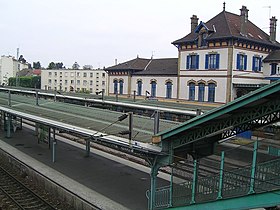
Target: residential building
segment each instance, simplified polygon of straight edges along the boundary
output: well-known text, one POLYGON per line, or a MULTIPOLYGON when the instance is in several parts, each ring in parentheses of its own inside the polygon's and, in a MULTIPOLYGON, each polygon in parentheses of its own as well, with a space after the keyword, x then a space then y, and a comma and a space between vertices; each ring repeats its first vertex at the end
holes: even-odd
POLYGON ((136 59, 133 59, 126 62, 115 65, 106 69, 108 73, 109 78, 108 82, 109 90, 109 94, 117 94, 126 96, 130 96, 134 94, 138 97, 144 97, 148 96, 151 98, 165 98, 170 99, 176 97, 177 89, 177 79, 178 67, 177 58, 153 59, 146 59, 137 57, 136 59))
POLYGON ((178 48, 179 54, 178 63, 179 63, 178 86, 177 98, 193 101, 221 102, 222 103, 228 102, 259 87, 269 83, 269 80, 265 80, 268 65, 263 65, 263 61, 269 54, 275 50, 280 49, 280 45, 276 40, 276 17, 270 18, 270 35, 267 34, 248 19, 248 9, 244 6, 242 6, 240 15, 235 14, 225 11, 225 3, 223 11, 208 21, 198 23, 198 18, 195 14, 191 18, 191 30, 189 34, 182 38, 171 43, 178 48))
POLYGON ((11 77, 16 77, 18 72, 24 69, 28 69, 28 63, 23 63, 19 61, 12 56, 1 56, 0 63, 0 84, 3 85, 7 85, 8 83, 8 79, 11 77))
POLYGON ((93 70, 75 69, 42 69, 41 72, 41 89, 52 90, 58 90, 68 92, 85 92, 89 91, 90 93, 94 93, 102 91, 106 94, 108 89, 106 88, 107 82, 107 78, 108 78, 107 74, 104 70, 100 69, 93 70))

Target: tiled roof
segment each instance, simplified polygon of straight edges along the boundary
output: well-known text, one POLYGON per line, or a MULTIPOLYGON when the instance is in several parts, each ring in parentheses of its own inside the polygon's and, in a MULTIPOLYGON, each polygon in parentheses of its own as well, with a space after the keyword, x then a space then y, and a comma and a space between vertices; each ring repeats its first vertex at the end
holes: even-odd
MULTIPOLYGON (((280 47, 279 43, 272 43, 269 39, 269 35, 267 34, 262 30, 250 21, 247 22, 247 36, 241 35, 240 31, 241 27, 241 16, 229 12, 223 11, 211 19, 207 22, 204 24, 210 29, 208 30, 214 31, 207 38, 207 40, 215 39, 228 38, 232 38, 234 37, 248 40, 265 44, 271 45, 275 45, 279 47, 280 47)), ((173 42, 172 44, 179 44, 187 42, 192 42, 196 40, 198 36, 198 34, 193 31, 191 33, 184 37, 180 39, 173 42)))
POLYGON ((177 75, 178 73, 178 59, 176 58, 171 58, 155 59, 151 59, 135 58, 137 59, 130 60, 126 62, 110 67, 107 68, 106 71, 114 71, 131 70, 133 75, 177 75))
POLYGON ((106 68, 106 70, 110 71, 111 70, 143 70, 147 65, 151 59, 145 59, 136 57, 138 58, 131 60, 130 60, 126 62, 118 64, 117 65, 106 68))
POLYGON ((177 75, 178 73, 178 59, 176 58, 166 58, 162 59, 152 59, 150 63, 148 64, 147 68, 142 71, 136 72, 132 75, 177 75))
POLYGON ((280 50, 276 50, 272 52, 262 61, 267 62, 279 62, 280 60, 280 50))

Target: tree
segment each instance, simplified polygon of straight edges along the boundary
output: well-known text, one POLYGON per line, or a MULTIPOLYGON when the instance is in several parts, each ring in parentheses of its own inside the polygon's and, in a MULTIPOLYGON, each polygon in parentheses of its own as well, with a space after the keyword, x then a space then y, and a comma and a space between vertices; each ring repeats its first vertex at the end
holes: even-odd
POLYGON ((91 65, 84 65, 83 68, 85 70, 89 70, 93 69, 93 66, 91 65))
POLYGON ((56 69, 56 64, 54 62, 50 62, 52 63, 49 63, 48 68, 49 69, 56 69))
POLYGON ((17 60, 22 63, 26 63, 26 59, 24 59, 23 55, 20 55, 19 59, 17 60))
POLYGON ((41 66, 40 61, 36 61, 38 62, 33 62, 33 68, 36 69, 41 69, 41 66))
POLYGON ((59 63, 55 63, 56 67, 56 69, 62 69, 63 67, 63 63, 61 62, 57 62, 59 63))
POLYGON ((79 69, 80 66, 79 65, 76 61, 72 66, 72 69, 79 69))

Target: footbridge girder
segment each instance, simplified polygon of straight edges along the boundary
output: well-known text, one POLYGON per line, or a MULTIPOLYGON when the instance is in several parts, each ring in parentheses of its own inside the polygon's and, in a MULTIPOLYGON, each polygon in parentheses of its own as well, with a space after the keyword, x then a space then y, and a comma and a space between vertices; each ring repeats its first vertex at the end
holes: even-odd
POLYGON ((245 131, 255 129, 279 121, 280 117, 280 81, 278 81, 273 83, 241 97, 225 105, 210 111, 202 115, 196 117, 176 127, 153 136, 153 142, 158 143, 165 144, 165 142, 170 142, 174 151, 174 154, 179 155, 191 154, 195 157, 201 157, 210 155, 214 152, 215 143, 220 140, 229 138, 245 131))

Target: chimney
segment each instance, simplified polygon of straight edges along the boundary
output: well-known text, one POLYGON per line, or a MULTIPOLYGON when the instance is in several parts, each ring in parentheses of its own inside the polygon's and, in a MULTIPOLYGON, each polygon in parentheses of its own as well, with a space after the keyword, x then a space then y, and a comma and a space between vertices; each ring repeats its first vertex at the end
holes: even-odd
POLYGON ((117 59, 115 59, 115 65, 119 64, 117 63, 117 59))
POLYGON ((196 15, 194 15, 190 18, 191 20, 191 31, 192 33, 195 29, 197 27, 199 18, 198 19, 196 15))
POLYGON ((276 42, 276 24, 277 18, 276 20, 275 16, 271 16, 273 17, 270 19, 270 41, 272 42, 276 42))
POLYGON ((241 16, 240 20, 241 18, 241 26, 240 31, 241 35, 246 36, 247 36, 247 29, 248 15, 248 11, 249 11, 246 6, 242 6, 241 10, 240 8, 241 13, 240 18, 241 16))

